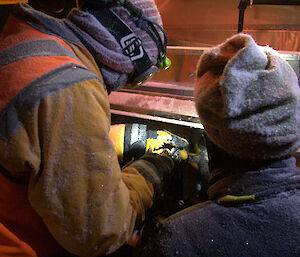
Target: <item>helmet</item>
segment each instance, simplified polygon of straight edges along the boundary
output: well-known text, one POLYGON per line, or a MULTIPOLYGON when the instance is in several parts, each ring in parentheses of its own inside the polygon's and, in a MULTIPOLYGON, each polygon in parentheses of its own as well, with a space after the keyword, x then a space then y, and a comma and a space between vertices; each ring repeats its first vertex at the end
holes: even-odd
POLYGON ((71 9, 76 6, 79 7, 78 0, 50 0, 52 1, 46 0, 28 0, 28 2, 32 7, 45 13, 51 16, 58 18, 65 18, 71 9))

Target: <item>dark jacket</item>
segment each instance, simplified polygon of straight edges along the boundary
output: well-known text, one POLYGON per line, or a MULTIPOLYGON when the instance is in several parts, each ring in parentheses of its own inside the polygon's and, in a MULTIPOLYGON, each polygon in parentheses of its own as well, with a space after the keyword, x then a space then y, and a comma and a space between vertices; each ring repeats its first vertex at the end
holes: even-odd
POLYGON ((246 164, 240 172, 220 172, 212 178, 211 185, 208 190, 209 201, 193 206, 174 215, 163 221, 157 229, 145 230, 149 240, 145 241, 141 256, 146 257, 174 256, 193 257, 209 256, 213 257, 226 256, 260 256, 277 257, 300 256, 300 170, 296 165, 295 157, 269 163, 265 166, 255 165, 245 170, 246 164), (240 196, 247 196, 242 198, 236 197, 224 197, 225 195, 240 196))

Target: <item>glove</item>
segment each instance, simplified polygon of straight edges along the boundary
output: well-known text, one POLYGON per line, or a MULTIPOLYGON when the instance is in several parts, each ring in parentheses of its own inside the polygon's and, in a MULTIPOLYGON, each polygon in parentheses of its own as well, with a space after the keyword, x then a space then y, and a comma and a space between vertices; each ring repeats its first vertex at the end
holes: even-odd
POLYGON ((139 171, 140 174, 148 181, 152 184, 154 191, 155 199, 159 199, 163 197, 163 194, 168 181, 170 180, 171 176, 175 163, 173 159, 169 155, 152 153, 146 153, 140 158, 130 163, 127 167, 132 167, 139 171))
POLYGON ((178 162, 179 162, 188 158, 187 152, 189 147, 189 144, 187 140, 172 133, 168 131, 164 130, 151 130, 147 128, 147 125, 133 123, 135 124, 120 124, 112 126, 110 132, 110 137, 114 143, 119 159, 119 161, 125 164, 132 159, 136 159, 148 152, 153 153, 161 154, 163 153, 170 156, 178 162))

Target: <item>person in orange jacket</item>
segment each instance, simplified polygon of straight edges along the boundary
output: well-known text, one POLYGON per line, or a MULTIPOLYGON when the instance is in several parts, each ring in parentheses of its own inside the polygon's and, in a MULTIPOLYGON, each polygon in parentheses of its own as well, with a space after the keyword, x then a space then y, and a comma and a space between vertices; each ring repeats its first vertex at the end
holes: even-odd
MULTIPOLYGON (((3 29, 0 40, 0 205, 0 256, 26 256, 30 257, 65 256, 72 254, 79 256, 98 256, 113 253, 128 241, 135 227, 145 219, 145 212, 164 191, 166 183, 170 178, 175 161, 171 152, 163 149, 163 143, 157 153, 148 153, 121 169, 118 160, 116 146, 110 136, 111 121, 108 97, 109 92, 125 86, 139 85, 159 69, 169 66, 166 56, 166 36, 161 26, 161 19, 153 0, 140 0, 84 1, 81 8, 73 8, 65 19, 58 19, 59 7, 60 1, 39 1, 16 4, 3 29)), ((167 132, 167 137, 153 137, 159 140, 165 140, 169 145, 179 139, 183 146, 187 146, 187 141, 167 132)), ((125 133, 133 135, 129 139, 140 136, 132 126, 125 133)), ((144 144, 148 137, 146 132, 137 142, 144 144)), ((124 137, 118 140, 124 142, 124 137)))

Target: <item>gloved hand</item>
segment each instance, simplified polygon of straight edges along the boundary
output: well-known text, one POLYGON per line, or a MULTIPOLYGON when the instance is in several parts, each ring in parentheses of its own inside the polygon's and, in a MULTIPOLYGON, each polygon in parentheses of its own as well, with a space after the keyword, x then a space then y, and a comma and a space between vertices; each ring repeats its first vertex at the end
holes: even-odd
POLYGON ((152 153, 146 153, 140 158, 130 163, 127 167, 132 167, 139 171, 140 174, 148 181, 152 184, 154 191, 155 199, 159 199, 162 198, 164 191, 165 193, 167 182, 170 181, 175 162, 169 155, 152 153))
POLYGON ((170 156, 178 162, 187 159, 188 155, 187 155, 189 144, 187 140, 172 133, 168 131, 164 130, 151 130, 147 128, 147 125, 133 123, 135 124, 120 124, 111 126, 110 136, 114 144, 118 154, 119 160, 124 163, 126 163, 131 160, 135 158, 136 159, 148 152, 153 153, 161 154, 163 153, 170 156))

